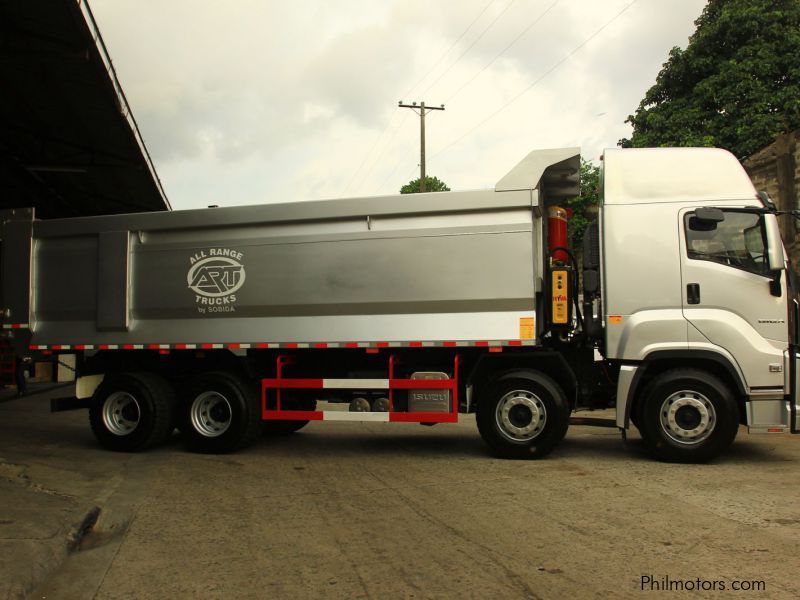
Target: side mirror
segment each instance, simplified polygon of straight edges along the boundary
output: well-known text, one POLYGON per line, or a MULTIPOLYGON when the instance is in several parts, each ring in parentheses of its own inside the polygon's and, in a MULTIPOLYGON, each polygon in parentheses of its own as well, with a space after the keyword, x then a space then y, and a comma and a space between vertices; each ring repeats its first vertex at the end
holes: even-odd
POLYGON ((767 241, 768 266, 771 272, 779 272, 786 269, 784 249, 781 239, 777 218, 773 213, 764 215, 767 241))

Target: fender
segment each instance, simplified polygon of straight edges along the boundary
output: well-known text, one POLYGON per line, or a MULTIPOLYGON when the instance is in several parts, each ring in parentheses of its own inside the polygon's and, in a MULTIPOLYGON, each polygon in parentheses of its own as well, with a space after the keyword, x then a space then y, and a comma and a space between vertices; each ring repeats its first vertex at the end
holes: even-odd
POLYGON ((686 365, 700 361, 711 362, 721 368, 727 373, 729 381, 734 383, 737 393, 743 397, 747 395, 745 381, 737 365, 721 353, 707 350, 664 350, 650 353, 641 362, 626 362, 621 366, 617 389, 616 420, 618 428, 627 429, 629 425, 631 410, 636 395, 640 390, 648 372, 652 372, 653 367, 660 363, 667 361, 686 365))

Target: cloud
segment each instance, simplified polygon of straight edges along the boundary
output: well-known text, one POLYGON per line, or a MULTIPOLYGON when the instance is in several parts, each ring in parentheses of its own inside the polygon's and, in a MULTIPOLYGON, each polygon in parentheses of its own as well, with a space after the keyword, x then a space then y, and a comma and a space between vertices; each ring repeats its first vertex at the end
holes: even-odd
POLYGON ((668 3, 639 0, 591 40, 597 29, 628 4, 629 0, 590 1, 518 0, 465 0, 457 4, 419 0, 306 0, 294 3, 254 0, 208 3, 162 0, 155 11, 134 0, 92 0, 92 7, 133 110, 170 199, 175 208, 295 200, 351 194, 394 193, 419 171, 419 120, 411 111, 397 108, 397 100, 448 104, 445 112, 432 114, 427 122, 429 170, 455 189, 490 186, 534 147, 582 145, 593 158, 630 132, 624 118, 633 111, 674 45, 684 45, 704 5, 704 0, 682 0, 668 3))

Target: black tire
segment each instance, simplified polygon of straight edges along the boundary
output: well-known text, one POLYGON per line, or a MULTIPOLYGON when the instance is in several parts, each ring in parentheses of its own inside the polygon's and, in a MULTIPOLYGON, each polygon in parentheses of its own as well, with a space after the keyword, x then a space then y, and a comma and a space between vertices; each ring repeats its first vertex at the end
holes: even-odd
MULTIPOLYGON (((292 420, 290 421, 265 421, 263 425, 263 431, 265 435, 287 435, 298 431, 308 424, 309 420, 292 420)), ((282 408, 288 410, 306 410, 311 411, 316 410, 317 400, 313 398, 290 398, 282 402, 282 408)))
POLYGON ((137 452, 153 447, 165 441, 173 431, 176 404, 174 390, 162 377, 152 373, 121 373, 107 375, 94 393, 92 405, 89 410, 89 419, 91 428, 99 443, 109 450, 125 452, 137 452))
POLYGON ((650 452, 657 458, 664 461, 686 463, 702 463, 716 457, 730 446, 737 434, 739 423, 739 409, 735 396, 727 385, 714 375, 697 369, 681 368, 664 372, 653 379, 643 392, 640 419, 643 441, 650 452))
POLYGON ((260 433, 262 427, 259 401, 255 386, 250 385, 235 374, 226 372, 211 372, 197 377, 188 385, 188 392, 182 402, 181 430, 188 447, 192 451, 207 453, 226 453, 235 451, 252 443, 260 433))
POLYGON ((544 457, 552 451, 565 436, 569 425, 570 406, 561 388, 554 380, 540 372, 531 370, 510 373, 491 382, 484 388, 478 401, 476 420, 480 434, 495 456, 514 459, 532 459, 544 457), (516 433, 510 430, 518 425, 516 433))

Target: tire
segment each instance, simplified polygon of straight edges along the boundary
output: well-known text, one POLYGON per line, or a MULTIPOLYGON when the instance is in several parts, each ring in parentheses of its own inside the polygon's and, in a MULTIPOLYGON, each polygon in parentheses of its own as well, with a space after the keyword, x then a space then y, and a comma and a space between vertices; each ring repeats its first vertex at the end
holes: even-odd
POLYGON ((529 459, 542 458, 551 452, 566 435, 569 423, 570 406, 561 388, 549 377, 537 371, 519 371, 499 378, 488 384, 478 401, 476 420, 480 434, 496 457, 515 459, 529 459))
MULTIPOLYGON (((287 435, 298 431, 308 424, 309 420, 292 420, 290 421, 265 421, 263 425, 263 431, 265 435, 287 435)), ((282 402, 284 409, 291 410, 307 410, 311 411, 316 410, 317 403, 316 399, 310 398, 300 398, 294 399, 290 398, 282 402)))
POLYGON ((153 447, 165 441, 173 431, 176 404, 174 390, 164 379, 154 373, 122 373, 108 375, 94 393, 92 405, 89 410, 89 419, 91 428, 99 443, 109 450, 125 452, 137 452, 153 447))
POLYGON ((211 453, 226 453, 235 451, 252 443, 260 433, 262 427, 259 400, 254 386, 248 384, 235 374, 224 372, 213 372, 197 376, 188 387, 188 392, 182 403, 181 427, 183 436, 189 449, 196 452, 211 453))
POLYGON ((642 397, 641 416, 641 426, 643 441, 650 452, 657 458, 663 461, 685 463, 703 463, 719 455, 731 445, 738 431, 739 421, 739 408, 735 397, 728 386, 715 376, 701 370, 684 368, 667 371, 654 378, 646 388, 642 397))

